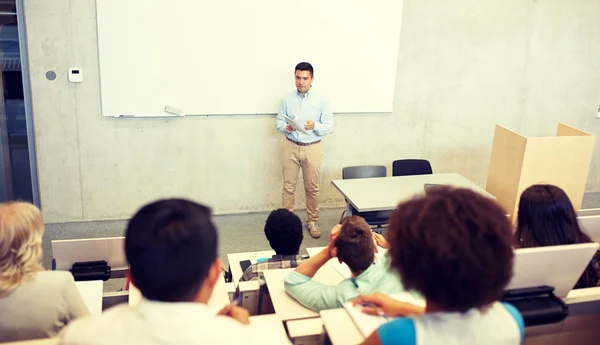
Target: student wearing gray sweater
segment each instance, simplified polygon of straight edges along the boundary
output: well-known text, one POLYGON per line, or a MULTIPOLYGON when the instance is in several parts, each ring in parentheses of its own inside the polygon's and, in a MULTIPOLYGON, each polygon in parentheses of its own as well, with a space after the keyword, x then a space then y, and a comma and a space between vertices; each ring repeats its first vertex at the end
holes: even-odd
POLYGON ((41 244, 44 226, 39 209, 31 204, 23 202, 10 202, 0 204, 0 316, 0 342, 14 341, 53 337, 68 323, 75 318, 90 314, 74 283, 74 279, 69 272, 53 271, 44 271, 40 263, 42 252, 41 244))

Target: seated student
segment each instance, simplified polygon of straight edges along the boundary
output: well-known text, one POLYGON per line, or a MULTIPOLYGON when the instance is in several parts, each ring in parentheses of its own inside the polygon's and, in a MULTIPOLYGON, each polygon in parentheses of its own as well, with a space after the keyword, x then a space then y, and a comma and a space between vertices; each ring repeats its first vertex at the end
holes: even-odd
POLYGON ((376 260, 375 253, 375 245, 371 233, 371 229, 362 217, 355 216, 344 218, 341 223, 335 226, 331 231, 330 242, 327 248, 302 263, 284 279, 286 292, 307 308, 317 311, 342 307, 344 303, 357 297, 362 293, 367 293, 379 291, 385 293, 394 293, 404 291, 403 287, 397 275, 389 270, 389 260, 383 257, 376 260), (353 276, 340 282, 337 286, 330 286, 317 282, 311 279, 323 265, 332 258, 337 256, 340 262, 347 263, 353 276))
POLYGON ((243 274, 240 281, 244 281, 255 280, 262 276, 262 272, 271 269, 296 268, 307 256, 298 255, 303 238, 303 233, 302 222, 298 216, 286 209, 278 209, 271 212, 266 221, 264 229, 265 235, 276 254, 266 260, 251 265, 243 274))
POLYGON ((71 273, 64 271, 44 271, 40 263, 42 255, 42 240, 44 226, 39 209, 34 205, 24 202, 9 202, 0 204, 0 342, 14 341, 53 337, 66 325, 75 318, 90 314, 75 284, 71 273))
MULTIPOLYGON (((577 215, 568 196, 561 188, 551 185, 532 185, 522 193, 520 198, 515 237, 515 247, 522 248, 575 244, 592 242, 591 238, 580 229, 577 219, 577 215)), ((600 253, 597 252, 575 286, 574 289, 598 286, 600 282, 600 253)))
POLYGON ((210 209, 190 201, 179 199, 168 199, 154 202, 142 207, 128 223, 125 238, 125 253, 129 263, 132 282, 140 291, 143 297, 136 306, 122 304, 105 311, 102 315, 80 318, 65 328, 61 335, 61 344, 277 344, 290 343, 274 330, 272 333, 249 326, 249 315, 245 309, 235 306, 227 306, 217 315, 206 304, 218 279, 222 279, 221 264, 217 256, 217 232, 211 220, 210 209))
POLYGON ((524 323, 520 313, 511 305, 499 302, 512 275, 513 251, 511 244, 511 226, 502 208, 490 199, 470 190, 443 187, 422 196, 400 204, 389 220, 388 235, 392 267, 398 271, 405 286, 422 294, 426 301, 426 309, 394 300, 382 294, 361 295, 353 304, 370 304, 362 311, 390 316, 407 316, 386 323, 366 339, 364 344, 374 345, 455 344, 520 344, 523 339, 524 323))

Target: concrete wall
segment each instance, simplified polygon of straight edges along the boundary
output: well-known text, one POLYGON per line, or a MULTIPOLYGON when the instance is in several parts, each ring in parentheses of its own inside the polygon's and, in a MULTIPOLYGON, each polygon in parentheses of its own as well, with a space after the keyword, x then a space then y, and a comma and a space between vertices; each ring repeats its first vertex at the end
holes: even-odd
MULTIPOLYGON (((382 164, 390 167, 393 159, 423 157, 431 161, 435 172, 458 172, 482 186, 486 179, 494 126, 498 123, 529 135, 553 135, 559 120, 600 136, 600 120, 595 119, 600 91, 600 0, 466 0, 455 2, 440 0, 405 0, 394 110, 392 114, 336 115, 336 133, 324 140, 325 161, 322 170, 322 207, 343 206, 343 200, 330 184, 330 180, 340 178, 343 165, 382 164)), ((41 201, 45 220, 51 222, 128 218, 143 203, 164 196, 185 196, 211 205, 218 214, 269 210, 280 206, 281 167, 280 147, 284 138, 274 128, 274 116, 187 117, 178 119, 114 119, 100 117, 99 74, 94 0, 24 0, 30 65, 41 201), (69 67, 82 67, 85 79, 81 85, 69 85, 66 72, 69 67), (44 78, 47 70, 56 70, 58 77, 52 82, 44 78)), ((587 190, 600 191, 600 141, 597 141, 587 190)), ((304 197, 299 197, 296 204, 302 208, 304 197)), ((290 75, 290 91, 295 86, 290 75)))

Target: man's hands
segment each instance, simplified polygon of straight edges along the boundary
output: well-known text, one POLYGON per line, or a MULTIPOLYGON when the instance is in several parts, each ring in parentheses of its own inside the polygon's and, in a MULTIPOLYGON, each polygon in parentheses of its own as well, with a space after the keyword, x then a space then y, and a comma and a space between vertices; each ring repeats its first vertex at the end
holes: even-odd
POLYGON ((227 305, 221 309, 218 313, 217 315, 227 316, 232 318, 245 325, 249 325, 249 312, 245 309, 236 305, 227 305))
MULTIPOLYGON (((308 120, 305 122, 304 129, 307 130, 313 130, 315 126, 315 125, 314 121, 310 120, 308 120)), ((291 133, 295 131, 295 129, 292 125, 288 124, 287 124, 285 128, 285 130, 287 133, 291 133)))

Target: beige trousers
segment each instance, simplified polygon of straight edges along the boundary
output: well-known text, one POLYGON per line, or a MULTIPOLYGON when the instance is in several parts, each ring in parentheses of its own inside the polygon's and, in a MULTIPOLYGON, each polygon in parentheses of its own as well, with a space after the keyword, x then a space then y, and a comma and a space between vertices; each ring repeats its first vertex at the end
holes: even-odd
POLYGON ((322 163, 323 154, 322 153, 321 142, 307 146, 300 146, 286 139, 283 152, 283 173, 282 204, 283 208, 293 211, 295 202, 295 190, 297 183, 299 170, 302 169, 304 188, 306 195, 307 222, 314 222, 318 220, 319 210, 318 200, 319 196, 320 167, 322 163))

